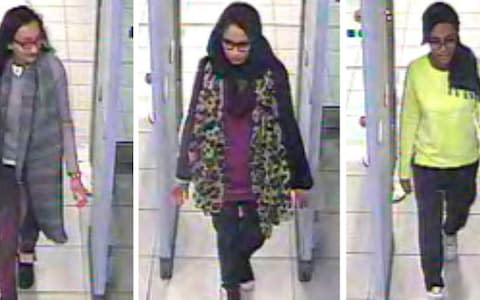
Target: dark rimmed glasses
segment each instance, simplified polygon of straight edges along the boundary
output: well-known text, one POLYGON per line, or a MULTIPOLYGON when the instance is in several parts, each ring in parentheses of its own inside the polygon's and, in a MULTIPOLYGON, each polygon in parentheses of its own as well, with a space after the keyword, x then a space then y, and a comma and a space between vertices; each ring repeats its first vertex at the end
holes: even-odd
POLYGON ((222 39, 222 44, 224 49, 230 51, 234 51, 232 50, 236 49, 240 52, 247 52, 249 51, 251 47, 251 43, 249 41, 241 42, 235 42, 225 38, 222 39))
POLYGON ((458 42, 458 37, 454 36, 456 37, 451 36, 453 37, 448 37, 442 40, 443 39, 433 37, 428 39, 428 43, 430 44, 431 48, 435 50, 440 50, 443 46, 447 49, 454 49, 456 46, 458 42))

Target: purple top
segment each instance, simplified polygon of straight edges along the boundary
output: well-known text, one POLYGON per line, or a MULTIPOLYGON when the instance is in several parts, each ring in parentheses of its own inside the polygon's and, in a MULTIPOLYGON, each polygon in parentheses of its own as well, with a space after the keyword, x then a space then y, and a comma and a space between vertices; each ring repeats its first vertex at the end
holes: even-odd
MULTIPOLYGON (((276 60, 271 67, 274 84, 274 94, 278 103, 278 123, 282 131, 282 143, 285 147, 287 160, 291 176, 288 184, 288 188, 311 189, 313 182, 297 122, 294 116, 287 70, 280 61, 276 60)), ((227 163, 225 173, 231 179, 226 188, 226 199, 236 199, 248 196, 251 200, 256 198, 251 192, 251 183, 248 166, 250 134, 252 126, 251 121, 251 114, 246 114, 243 120, 230 120, 231 116, 224 113, 224 132, 227 138, 227 144, 234 145, 236 149, 225 149, 227 163), (232 191, 239 191, 247 189, 248 193, 237 197, 237 192, 232 196, 232 191), (245 151, 238 151, 238 142, 245 151), (243 165, 238 163, 244 161, 243 165)), ((177 160, 176 176, 180 181, 187 182, 192 179, 192 172, 188 157, 189 147, 193 134, 195 109, 198 103, 199 96, 202 86, 205 67, 210 58, 205 57, 200 61, 194 84, 194 86, 187 117, 182 133, 180 148, 177 160)), ((232 99, 226 90, 224 100, 232 99)), ((256 97, 254 92, 252 97, 256 97)))
POLYGON ((225 187, 224 201, 256 200, 256 198, 252 191, 251 187, 250 168, 249 164, 250 160, 250 139, 252 127, 251 113, 248 113, 241 117, 233 117, 224 112, 224 130, 226 137, 225 157, 226 161, 226 167, 225 174, 227 178, 227 183, 225 187))

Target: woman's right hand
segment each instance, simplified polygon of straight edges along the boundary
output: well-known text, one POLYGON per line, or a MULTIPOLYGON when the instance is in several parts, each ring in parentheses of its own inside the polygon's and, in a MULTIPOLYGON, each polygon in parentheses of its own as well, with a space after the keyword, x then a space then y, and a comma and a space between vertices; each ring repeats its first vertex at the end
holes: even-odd
POLYGON ((295 189, 290 192, 290 193, 292 204, 294 208, 298 209, 305 208, 307 205, 307 191, 305 190, 299 189, 295 189))
POLYGON ((85 207, 88 202, 88 196, 89 192, 88 191, 84 186, 82 182, 81 177, 72 177, 70 180, 70 184, 71 190, 76 201, 76 207, 81 208, 85 207))
POLYGON ((412 191, 411 181, 408 177, 407 179, 400 179, 400 184, 403 190, 406 194, 410 194, 412 191))
POLYGON ((188 188, 188 184, 180 184, 178 183, 173 186, 171 193, 171 198, 174 203, 175 204, 179 206, 183 205, 184 203, 188 201, 189 195, 188 188))

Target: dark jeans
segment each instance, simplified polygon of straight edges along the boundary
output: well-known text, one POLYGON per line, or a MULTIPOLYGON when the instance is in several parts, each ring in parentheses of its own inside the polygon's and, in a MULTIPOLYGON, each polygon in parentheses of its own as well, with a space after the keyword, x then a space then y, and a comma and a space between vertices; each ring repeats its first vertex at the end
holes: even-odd
POLYGON ((462 167, 444 169, 432 168, 414 165, 413 169, 415 188, 415 195, 417 200, 419 227, 419 240, 421 256, 421 263, 425 279, 425 284, 428 290, 433 286, 444 286, 442 275, 443 259, 442 228, 445 234, 450 235, 456 234, 466 224, 470 208, 473 203, 476 196, 476 178, 478 166, 478 161, 476 163, 462 167), (446 206, 446 217, 443 222, 443 208, 444 203, 442 195, 439 191, 444 191, 446 206))
POLYGON ((40 229, 33 213, 33 209, 30 194, 26 195, 25 199, 23 199, 26 206, 25 216, 24 217, 20 228, 19 241, 19 252, 24 253, 35 254, 35 247, 39 238, 40 229))
POLYGON ((0 291, 2 295, 2 300, 17 300, 16 279, 16 262, 17 244, 20 219, 20 197, 19 186, 15 178, 15 168, 3 166, 0 162, 0 251, 0 291))
POLYGON ((259 217, 255 207, 244 202, 233 202, 225 204, 219 213, 212 215, 212 220, 214 227, 217 232, 217 242, 221 273, 222 285, 225 289, 234 289, 238 288, 240 283, 255 279, 250 262, 250 259, 254 252, 262 246, 265 240, 264 236, 261 232, 259 224, 259 217), (243 216, 240 215, 243 211, 243 216))

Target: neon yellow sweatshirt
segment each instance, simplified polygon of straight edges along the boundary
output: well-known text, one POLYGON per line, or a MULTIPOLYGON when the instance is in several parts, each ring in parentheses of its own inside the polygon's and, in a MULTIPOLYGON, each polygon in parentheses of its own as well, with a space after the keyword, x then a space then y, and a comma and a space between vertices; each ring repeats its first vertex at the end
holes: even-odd
POLYGON ((414 163, 422 166, 442 168, 458 167, 470 164, 479 159, 479 142, 477 134, 477 125, 479 106, 479 101, 470 98, 464 90, 449 91, 448 71, 442 71, 433 67, 427 54, 415 60, 409 65, 406 76, 400 121, 400 156, 399 175, 403 180, 412 177, 411 165, 412 159, 414 163))

